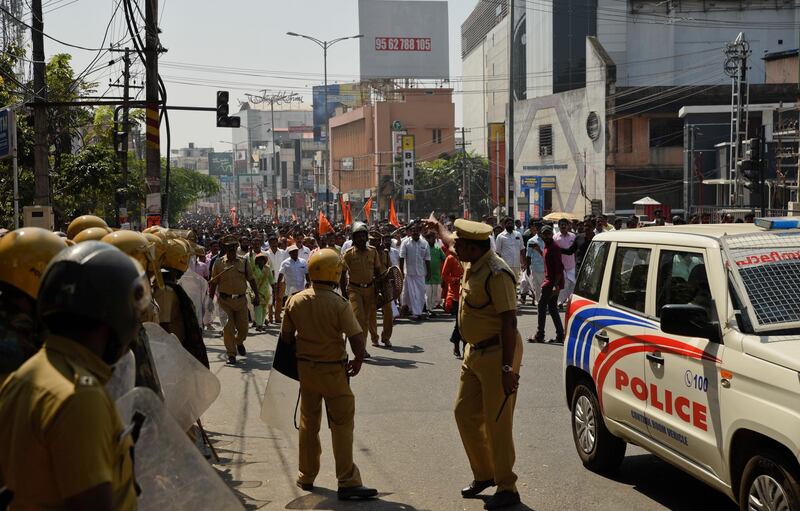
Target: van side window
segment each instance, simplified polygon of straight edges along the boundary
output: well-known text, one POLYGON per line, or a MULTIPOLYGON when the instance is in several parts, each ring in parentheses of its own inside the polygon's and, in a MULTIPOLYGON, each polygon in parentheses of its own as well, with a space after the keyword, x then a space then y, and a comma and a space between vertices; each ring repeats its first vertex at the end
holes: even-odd
POLYGON ((641 312, 645 312, 646 299, 647 279, 651 250, 647 249, 631 247, 622 247, 618 246, 614 260, 610 291, 610 303, 641 312))
POLYGON ((669 304, 690 304, 699 305, 706 308, 707 312, 711 313, 711 294, 702 253, 662 250, 659 259, 659 268, 657 280, 656 315, 660 317, 662 307, 669 304))
POLYGON ((603 277, 609 246, 609 242, 592 242, 589 247, 584 257, 583 261, 574 291, 576 295, 596 302, 599 301, 603 277))

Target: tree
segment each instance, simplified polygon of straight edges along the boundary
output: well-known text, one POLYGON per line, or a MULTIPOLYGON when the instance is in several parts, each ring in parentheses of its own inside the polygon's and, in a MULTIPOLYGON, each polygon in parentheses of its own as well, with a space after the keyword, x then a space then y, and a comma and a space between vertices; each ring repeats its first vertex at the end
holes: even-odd
POLYGON ((477 218, 491 211, 491 196, 487 193, 489 176, 488 162, 483 156, 460 153, 428 162, 418 162, 415 174, 415 199, 411 206, 417 216, 427 216, 430 211, 455 214, 459 216, 463 214, 464 173, 466 172, 470 199, 469 210, 472 218, 477 218))

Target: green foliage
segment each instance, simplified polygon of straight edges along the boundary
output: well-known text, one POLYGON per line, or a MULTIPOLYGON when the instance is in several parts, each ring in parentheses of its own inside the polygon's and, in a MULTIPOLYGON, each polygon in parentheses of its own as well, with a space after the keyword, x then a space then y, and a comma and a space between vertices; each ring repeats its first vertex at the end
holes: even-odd
MULTIPOLYGON (((125 196, 130 219, 137 225, 142 214, 146 195, 144 161, 137 159, 132 151, 128 155, 129 174, 126 187, 123 183, 121 165, 114 147, 114 107, 84 108, 64 106, 48 108, 48 139, 52 169, 50 175, 51 197, 58 226, 63 227, 73 218, 82 214, 94 214, 103 218, 111 225, 116 225, 117 199, 125 196)), ((170 223, 176 223, 182 212, 197 200, 218 193, 219 187, 215 179, 189 170, 174 167, 171 171, 170 202, 170 223)), ((46 65, 48 100, 53 101, 72 101, 92 93, 96 84, 87 82, 76 76, 71 66, 71 56, 67 54, 55 54, 46 65)), ((18 109, 17 119, 20 214, 23 206, 33 204, 34 191, 32 114, 27 108, 18 109)), ((7 47, 0 54, 0 107, 31 100, 32 84, 20 84, 14 72, 20 59, 25 56, 24 50, 14 47, 7 47)), ((13 228, 13 184, 11 159, 0 161, 0 227, 13 228)), ((144 110, 133 109, 130 113, 131 125, 144 122, 144 110)), ((162 160, 162 193, 166 190, 166 162, 162 160)))
MULTIPOLYGON (((176 225, 182 213, 186 211, 191 204, 202 198, 214 195, 219 193, 220 187, 216 179, 192 170, 181 168, 172 168, 170 178, 170 192, 169 219, 170 225, 176 225)), ((162 191, 164 191, 166 186, 165 178, 166 174, 166 170, 162 168, 162 191)))
POLYGON ((470 213, 473 219, 490 212, 490 198, 487 194, 489 174, 488 173, 488 161, 483 157, 471 154, 464 154, 460 152, 446 158, 442 158, 429 162, 418 162, 415 177, 416 198, 412 205, 414 216, 426 216, 432 211, 439 213, 455 214, 460 217, 463 213, 463 203, 464 173, 466 172, 470 195, 470 213))

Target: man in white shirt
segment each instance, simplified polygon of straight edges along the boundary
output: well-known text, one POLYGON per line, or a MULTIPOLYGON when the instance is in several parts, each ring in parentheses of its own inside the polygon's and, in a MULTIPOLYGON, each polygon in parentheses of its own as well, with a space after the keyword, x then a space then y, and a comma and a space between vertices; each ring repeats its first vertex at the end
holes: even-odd
POLYGON ((505 230, 499 234, 496 239, 496 252, 506 263, 512 271, 515 277, 519 278, 525 248, 522 240, 522 236, 515 228, 514 221, 508 216, 504 221, 505 230))
POLYGON ((295 244, 287 249, 289 257, 281 264, 278 283, 285 282, 286 286, 286 296, 288 297, 305 289, 310 283, 308 273, 307 262, 298 257, 298 248, 295 244))
POLYGON ((282 264, 289 256, 287 252, 279 248, 277 235, 269 235, 268 244, 268 248, 266 252, 270 267, 273 273, 272 298, 271 302, 268 306, 268 322, 280 324, 284 292, 284 282, 278 283, 279 275, 282 264))
POLYGON ((573 246, 576 239, 576 235, 570 231, 570 222, 563 218, 558 221, 558 227, 559 231, 553 236, 553 240, 562 250, 562 261, 564 268, 564 287, 561 289, 558 300, 559 306, 564 306, 574 290, 576 282, 576 259, 574 254, 575 250, 573 246))
POLYGON ((295 246, 298 250, 298 258, 302 260, 307 262, 310 256, 311 251, 304 243, 305 239, 302 234, 298 234, 295 238, 295 246))
POLYGON ((420 224, 415 224, 410 227, 411 236, 402 242, 400 250, 400 270, 405 272, 405 277, 401 299, 401 303, 409 308, 413 319, 420 321, 425 303, 425 282, 430 276, 430 252, 428 243, 420 235, 420 224))

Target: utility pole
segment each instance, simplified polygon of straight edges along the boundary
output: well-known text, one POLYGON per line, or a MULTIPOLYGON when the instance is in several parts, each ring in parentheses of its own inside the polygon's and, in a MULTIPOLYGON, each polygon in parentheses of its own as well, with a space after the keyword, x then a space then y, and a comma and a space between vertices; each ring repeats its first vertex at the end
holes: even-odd
POLYGON ((46 70, 44 48, 42 0, 32 0, 32 25, 31 36, 32 42, 33 78, 35 96, 33 108, 34 112, 34 162, 35 192, 34 205, 50 206, 49 168, 47 132, 48 128, 46 94, 46 70))
POLYGON ((509 67, 509 83, 507 135, 507 190, 506 195, 507 199, 508 216, 512 218, 516 216, 514 205, 515 200, 514 171, 514 107, 514 101, 515 97, 514 90, 514 68, 515 64, 514 53, 514 33, 515 25, 514 21, 515 9, 515 0, 509 0, 509 67))
POLYGON ((743 32, 740 32, 734 41, 726 45, 725 54, 727 58, 724 66, 726 74, 732 78, 731 125, 731 142, 729 164, 729 177, 734 179, 733 189, 729 195, 731 205, 741 206, 744 202, 744 180, 736 169, 741 159, 741 146, 748 133, 749 87, 747 76, 747 61, 750 54, 750 47, 743 32))
POLYGON ((463 218, 468 219, 470 218, 469 211, 470 204, 469 195, 470 181, 468 175, 468 171, 466 146, 469 145, 466 141, 465 137, 468 130, 464 127, 461 127, 461 141, 460 145, 462 174, 462 189, 463 211, 463 218))
POLYGON ((162 224, 161 214, 162 212, 160 180, 161 176, 160 133, 158 71, 159 41, 157 22, 157 0, 145 0, 145 17, 146 37, 145 41, 146 97, 146 185, 147 191, 146 200, 147 226, 162 224))
MULTIPOLYGON (((130 49, 126 48, 123 50, 110 50, 124 52, 123 61, 124 65, 123 78, 123 98, 122 105, 115 110, 115 144, 122 175, 121 186, 117 191, 116 196, 117 215, 120 227, 125 223, 129 221, 128 214, 128 198, 127 193, 129 172, 128 157, 128 153, 130 134, 130 123, 129 114, 131 98, 130 93, 131 86, 130 81, 131 76, 130 71, 131 64, 130 49), (121 129, 117 129, 117 113, 121 108, 122 114, 121 129)), ((110 86, 120 87, 117 83, 110 86)))

